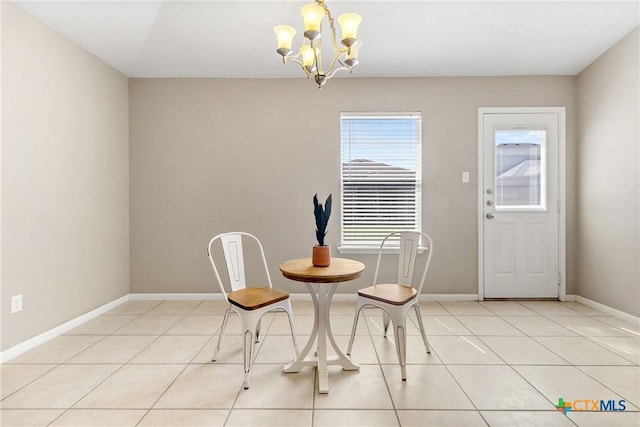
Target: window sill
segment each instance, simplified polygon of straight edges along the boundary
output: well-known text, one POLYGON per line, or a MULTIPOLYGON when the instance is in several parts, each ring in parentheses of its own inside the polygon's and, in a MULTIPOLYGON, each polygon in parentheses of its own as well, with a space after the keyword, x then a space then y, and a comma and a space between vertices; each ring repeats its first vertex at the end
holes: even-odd
POLYGON ((369 254, 377 254, 379 250, 380 249, 374 248, 367 248, 361 247, 363 248, 353 247, 337 247, 338 252, 341 254, 347 254, 351 255, 362 254, 362 255, 369 254))

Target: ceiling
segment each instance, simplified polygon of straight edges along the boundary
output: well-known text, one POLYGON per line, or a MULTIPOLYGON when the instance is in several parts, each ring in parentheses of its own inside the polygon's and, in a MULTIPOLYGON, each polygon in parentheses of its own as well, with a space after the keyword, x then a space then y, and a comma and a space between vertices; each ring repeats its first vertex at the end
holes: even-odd
MULTIPOLYGON (((344 12, 355 12, 363 16, 358 35, 363 42, 359 64, 354 70, 353 76, 374 77, 423 76, 546 75, 576 75, 640 22, 640 0, 614 1, 431 1, 325 0, 335 19, 344 12)), ((273 26, 283 22, 298 29, 293 49, 302 41, 302 21, 298 9, 309 1, 215 1, 119 1, 109 0, 87 1, 48 1, 15 1, 18 6, 130 77, 297 77, 303 74, 296 64, 283 64, 276 50, 273 26)))

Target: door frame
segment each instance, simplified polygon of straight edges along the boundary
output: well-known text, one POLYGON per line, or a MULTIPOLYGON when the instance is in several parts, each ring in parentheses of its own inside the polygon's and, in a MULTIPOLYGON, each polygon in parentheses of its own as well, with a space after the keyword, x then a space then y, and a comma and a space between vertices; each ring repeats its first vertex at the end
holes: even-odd
POLYGON ((477 174, 477 209, 478 231, 478 301, 484 301, 484 196, 484 114, 512 114, 545 113, 558 115, 558 197, 559 201, 558 226, 558 251, 559 285, 558 296, 560 301, 566 301, 566 107, 478 107, 478 134, 477 157, 478 161, 477 174))

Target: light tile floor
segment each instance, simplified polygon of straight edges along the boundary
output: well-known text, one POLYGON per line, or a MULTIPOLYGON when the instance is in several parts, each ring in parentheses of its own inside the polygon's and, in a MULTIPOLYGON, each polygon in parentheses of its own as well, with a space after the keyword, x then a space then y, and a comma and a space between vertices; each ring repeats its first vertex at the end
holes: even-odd
MULTIPOLYGON (((1 426, 413 426, 640 426, 640 325, 628 323, 579 304, 544 301, 430 302, 421 303, 423 319, 433 352, 426 354, 415 319, 408 326, 407 382, 402 382, 393 337, 383 338, 380 311, 366 310, 358 328, 352 357, 362 369, 348 372, 330 366, 330 393, 318 395, 315 370, 307 367, 299 373, 283 374, 282 365, 293 358, 293 348, 284 314, 269 314, 263 321, 264 336, 258 346, 250 390, 242 390, 243 373, 239 318, 232 317, 217 363, 210 362, 225 306, 221 301, 131 301, 0 366, 1 426), (606 412, 556 411, 559 397, 565 401, 590 400, 624 401, 626 411, 606 412)), ((339 347, 346 349, 353 319, 354 302, 333 302, 331 324, 339 347)), ((299 343, 303 345, 313 325, 313 306, 308 301, 292 301, 299 343)))

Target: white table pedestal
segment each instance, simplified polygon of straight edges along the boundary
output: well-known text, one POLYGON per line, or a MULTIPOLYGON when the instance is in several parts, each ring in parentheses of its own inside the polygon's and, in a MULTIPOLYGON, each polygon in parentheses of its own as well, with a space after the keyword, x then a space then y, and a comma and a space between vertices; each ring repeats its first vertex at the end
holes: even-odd
POLYGON ((294 361, 286 365, 283 372, 290 373, 299 372, 303 367, 312 366, 317 366, 318 372, 318 389, 319 393, 324 394, 329 392, 328 372, 327 367, 337 365, 342 366, 343 370, 359 370, 360 367, 351 361, 338 347, 332 333, 330 323, 330 308, 332 299, 338 284, 339 283, 321 284, 315 285, 318 290, 314 289, 314 285, 310 283, 305 283, 314 303, 315 311, 314 325, 308 341, 300 353, 294 361), (327 337, 338 358, 327 359, 327 337), (315 343, 317 343, 316 356, 308 359, 309 354, 315 343))

